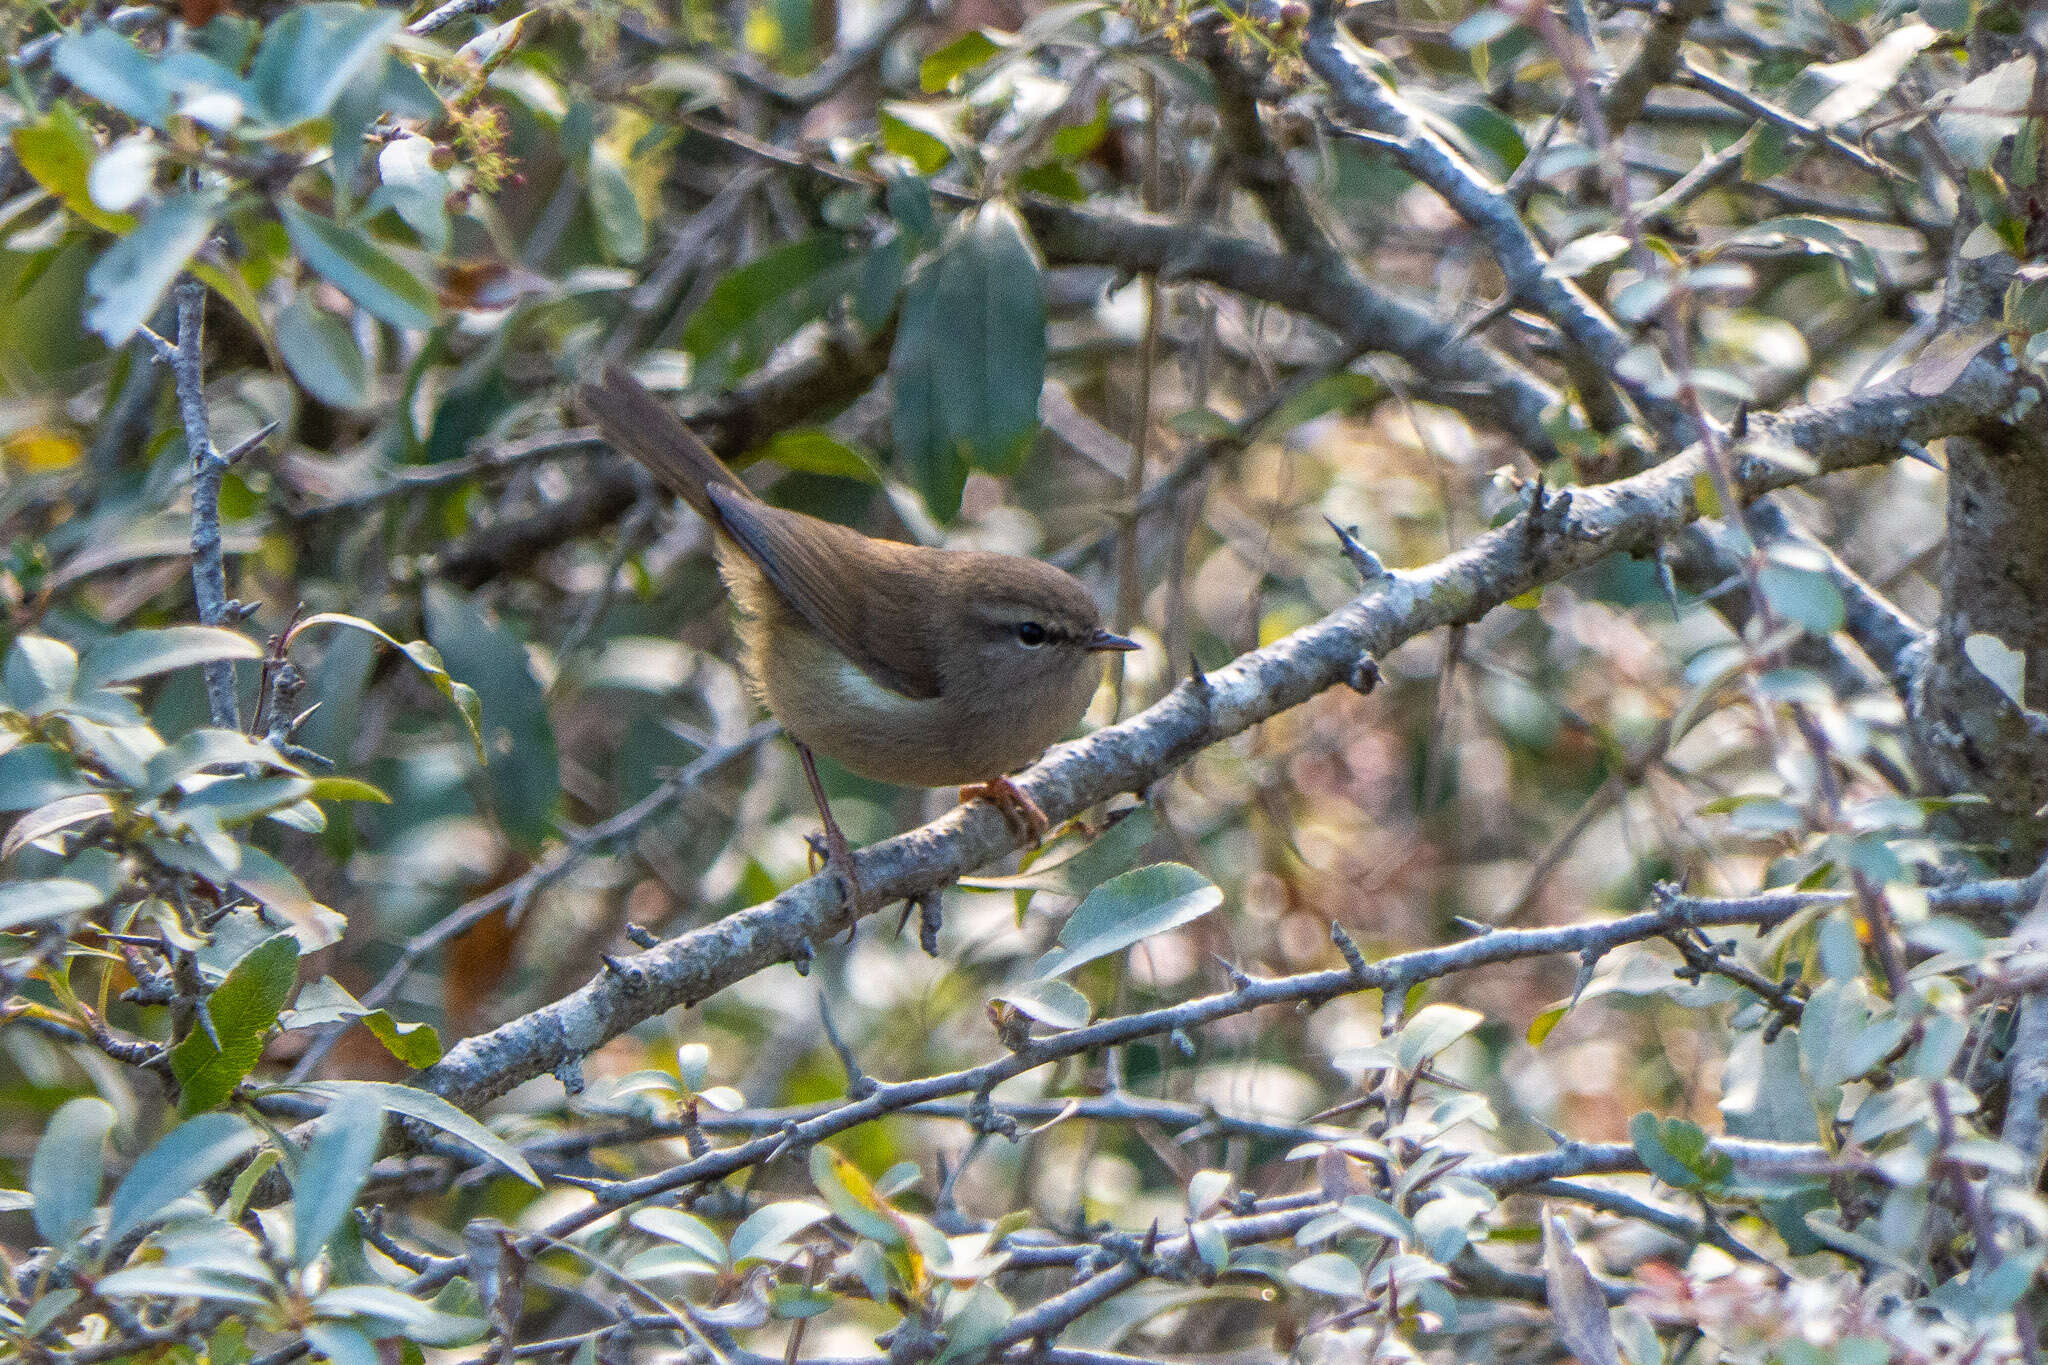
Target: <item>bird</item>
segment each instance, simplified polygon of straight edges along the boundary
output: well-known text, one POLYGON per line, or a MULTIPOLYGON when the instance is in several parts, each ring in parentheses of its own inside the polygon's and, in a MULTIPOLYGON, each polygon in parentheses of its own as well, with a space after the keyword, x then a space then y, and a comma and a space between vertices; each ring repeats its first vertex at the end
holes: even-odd
POLYGON ((758 496, 622 364, 578 385, 574 399, 609 444, 640 463, 712 525, 721 575, 737 607, 744 668, 755 693, 794 741, 824 828, 825 862, 852 906, 859 907, 863 890, 818 776, 813 754, 825 754, 858 775, 903 787, 958 787, 961 801, 990 801, 1019 835, 1035 845, 1050 831, 1046 814, 1006 775, 1034 760, 1077 725, 1097 688, 1104 655, 1137 649, 1137 642, 1106 629, 1093 595, 1073 575, 1029 556, 923 546, 871 537, 849 527, 770 504, 758 496))

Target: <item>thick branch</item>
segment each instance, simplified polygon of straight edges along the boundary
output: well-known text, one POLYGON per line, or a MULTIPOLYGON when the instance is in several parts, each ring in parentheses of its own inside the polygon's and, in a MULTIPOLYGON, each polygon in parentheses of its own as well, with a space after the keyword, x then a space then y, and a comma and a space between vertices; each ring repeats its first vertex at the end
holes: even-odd
MULTIPOLYGON (((180 280, 175 289, 177 325, 175 346, 156 339, 158 358, 171 369, 192 468, 191 506, 193 574, 198 615, 208 626, 229 626, 233 619, 227 594, 219 505, 221 484, 230 460, 213 445, 204 393, 203 346, 204 285, 189 276, 180 280)), ((234 665, 227 660, 206 662, 203 671, 212 725, 232 730, 239 727, 234 665)))
POLYGON ((1346 340, 1400 357, 1430 382, 1430 398, 1507 432, 1539 461, 1555 459, 1556 451, 1544 424, 1545 412, 1559 400, 1555 389, 1477 341, 1464 337, 1427 308, 1402 299, 1366 281, 1339 258, 1271 251, 1230 233, 1184 225, 1136 213, 1110 214, 1033 198, 1022 207, 1046 258, 1056 264, 1107 264, 1132 272, 1156 271, 1165 281, 1199 279, 1256 300, 1273 303, 1321 323, 1346 340))

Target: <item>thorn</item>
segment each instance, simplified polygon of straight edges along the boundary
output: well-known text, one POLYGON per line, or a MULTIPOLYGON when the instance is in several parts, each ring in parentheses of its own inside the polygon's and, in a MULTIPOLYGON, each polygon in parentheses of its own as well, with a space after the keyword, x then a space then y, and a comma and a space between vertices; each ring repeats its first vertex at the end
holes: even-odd
POLYGON ((796 1120, 790 1119, 782 1127, 780 1140, 761 1162, 764 1166, 773 1162, 800 1143, 800 1131, 796 1120))
POLYGON ((809 937, 798 939, 796 947, 791 951, 790 960, 799 977, 807 977, 815 954, 809 937))
POLYGON ((1341 550, 1359 574, 1364 584, 1368 586, 1381 582, 1390 576, 1389 572, 1375 554, 1361 543, 1356 537, 1354 529, 1342 526, 1326 515, 1324 519, 1338 537, 1341 550))
POLYGON ((1654 557, 1660 581, 1667 603, 1675 620, 1681 618, 1681 612, 1676 581, 1666 545, 1659 541, 1654 557))
POLYGON ((278 429, 279 424, 273 420, 220 455, 222 462, 230 465, 257 449, 278 429))
POLYGON ((660 943, 660 936, 637 922, 627 921, 623 927, 622 932, 629 942, 642 949, 649 949, 660 943))
POLYGON ((1478 938, 1494 932, 1494 926, 1463 916, 1452 916, 1453 924, 1478 938))
POLYGON ((1902 437, 1898 440, 1900 448, 1908 457, 1937 470, 1943 469, 1941 465, 1933 454, 1922 443, 1902 437))
POLYGON ((613 975, 623 978, 628 977, 631 969, 624 960, 610 953, 600 953, 601 961, 606 971, 613 975))
POLYGON ((553 1069, 553 1074, 563 1085, 566 1093, 571 1096, 581 1095, 585 1087, 580 1059, 572 1057, 564 1060, 553 1069))
POLYGON ((231 598, 225 605, 225 613, 229 621, 239 622, 247 620, 261 609, 262 604, 258 601, 244 602, 231 598))
POLYGON ((1354 977, 1363 984, 1367 973, 1366 963, 1361 952, 1354 941, 1341 925, 1333 920, 1331 924, 1331 937, 1354 977))
POLYGON ((1212 957, 1224 971, 1229 980, 1234 991, 1241 992, 1250 989, 1253 984, 1252 978, 1236 965, 1219 955, 1211 953, 1212 957))
POLYGON ((1581 965, 1576 977, 1568 1009, 1576 1007, 1587 988, 1591 985, 1604 952, 1588 949, 1581 956, 1581 965))

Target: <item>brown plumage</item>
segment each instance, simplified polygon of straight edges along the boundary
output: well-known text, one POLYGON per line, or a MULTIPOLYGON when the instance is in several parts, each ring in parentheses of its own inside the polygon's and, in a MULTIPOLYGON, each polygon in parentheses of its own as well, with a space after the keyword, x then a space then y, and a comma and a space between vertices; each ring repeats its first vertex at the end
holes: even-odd
POLYGON ((767 704, 794 739, 867 777, 909 786, 988 783, 1029 762, 1078 723, 1099 680, 1099 653, 1136 647, 1103 629, 1095 601, 1074 577, 1025 556, 929 548, 882 540, 759 500, 663 403, 615 366, 579 389, 576 398, 611 443, 649 468, 716 528, 722 574, 739 604, 748 671, 767 704))

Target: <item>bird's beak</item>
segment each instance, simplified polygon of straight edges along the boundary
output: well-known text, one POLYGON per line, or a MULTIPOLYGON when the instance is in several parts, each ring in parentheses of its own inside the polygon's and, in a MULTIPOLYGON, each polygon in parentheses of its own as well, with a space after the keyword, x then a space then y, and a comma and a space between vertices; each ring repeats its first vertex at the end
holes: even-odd
POLYGON ((1084 646, 1088 651, 1105 652, 1125 652, 1138 650, 1141 646, 1135 641, 1099 628, 1092 633, 1084 646))

